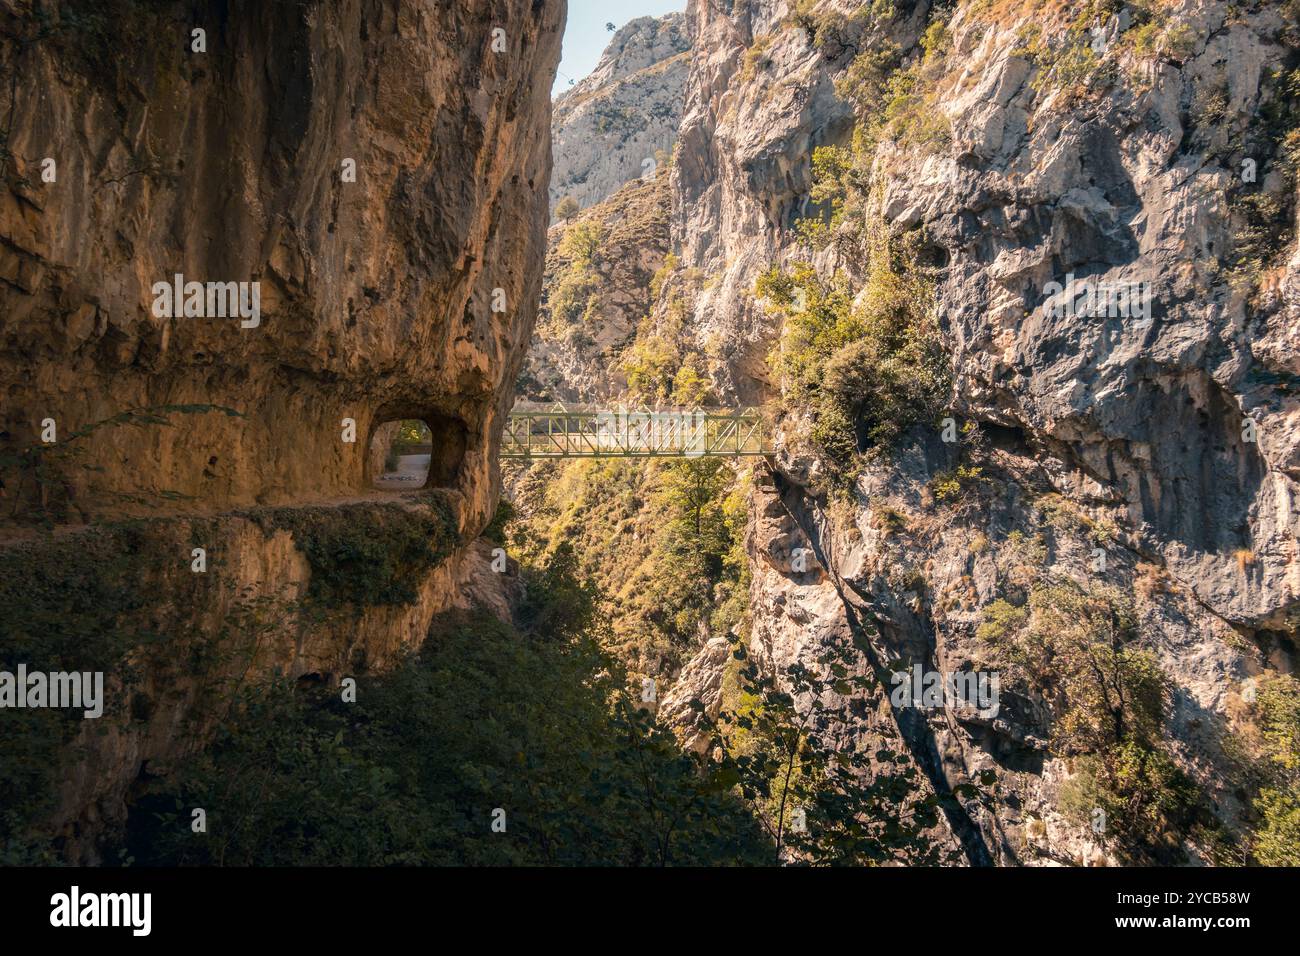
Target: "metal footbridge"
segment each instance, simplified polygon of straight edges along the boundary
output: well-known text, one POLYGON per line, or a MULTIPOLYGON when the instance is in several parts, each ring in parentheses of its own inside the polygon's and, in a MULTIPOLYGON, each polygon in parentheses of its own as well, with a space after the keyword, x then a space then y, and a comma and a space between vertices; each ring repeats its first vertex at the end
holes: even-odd
POLYGON ((502 440, 501 455, 503 459, 657 457, 729 457, 771 455, 762 414, 758 408, 679 408, 653 409, 588 405, 519 403, 510 412, 502 440))

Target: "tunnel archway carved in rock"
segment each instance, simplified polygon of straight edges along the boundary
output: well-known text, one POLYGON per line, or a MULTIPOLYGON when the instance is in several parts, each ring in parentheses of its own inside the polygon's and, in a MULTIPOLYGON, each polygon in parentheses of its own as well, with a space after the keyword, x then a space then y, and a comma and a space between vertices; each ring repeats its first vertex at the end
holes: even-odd
POLYGON ((458 483, 468 444, 468 432, 464 423, 457 418, 426 410, 385 409, 375 416, 367 453, 365 481, 366 488, 396 492, 452 487, 458 483))

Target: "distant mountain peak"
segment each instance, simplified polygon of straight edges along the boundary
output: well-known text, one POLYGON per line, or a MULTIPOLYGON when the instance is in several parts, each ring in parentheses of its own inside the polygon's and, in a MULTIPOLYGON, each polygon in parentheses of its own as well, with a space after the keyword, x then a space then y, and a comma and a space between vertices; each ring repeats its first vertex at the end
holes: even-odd
POLYGON ((674 144, 682 113, 690 43, 683 14, 674 13, 661 17, 639 17, 615 32, 594 71, 554 101, 552 140, 554 163, 550 189, 551 210, 567 196, 584 209, 610 196, 626 182, 650 173, 674 144))

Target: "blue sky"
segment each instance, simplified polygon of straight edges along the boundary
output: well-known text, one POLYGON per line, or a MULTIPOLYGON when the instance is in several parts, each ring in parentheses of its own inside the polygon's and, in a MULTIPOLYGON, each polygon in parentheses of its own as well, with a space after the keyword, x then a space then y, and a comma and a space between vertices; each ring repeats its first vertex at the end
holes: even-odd
POLYGON ((553 93, 558 94, 568 87, 570 79, 580 80, 593 70, 612 35, 606 28, 606 23, 613 22, 616 27, 621 27, 631 20, 643 16, 659 16, 668 12, 685 10, 685 0, 568 0, 568 19, 564 36, 562 58, 553 93))

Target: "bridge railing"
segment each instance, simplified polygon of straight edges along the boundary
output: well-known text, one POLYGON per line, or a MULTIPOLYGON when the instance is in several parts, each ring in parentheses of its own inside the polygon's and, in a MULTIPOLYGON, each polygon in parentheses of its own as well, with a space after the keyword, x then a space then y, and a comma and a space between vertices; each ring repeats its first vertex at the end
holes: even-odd
POLYGON ((593 457, 647 457, 756 456, 770 454, 761 413, 756 409, 691 408, 647 409, 616 407, 519 404, 511 411, 503 435, 501 458, 593 457))

